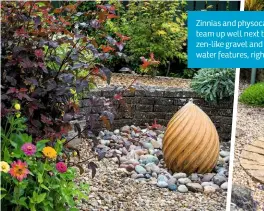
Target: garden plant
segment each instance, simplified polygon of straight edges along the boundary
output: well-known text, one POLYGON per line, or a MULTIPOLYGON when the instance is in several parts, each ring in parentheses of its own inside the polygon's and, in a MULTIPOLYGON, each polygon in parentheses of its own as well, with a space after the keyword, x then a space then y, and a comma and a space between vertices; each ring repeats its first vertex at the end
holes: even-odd
POLYGON ((178 59, 180 62, 185 63, 187 58, 184 49, 187 37, 187 29, 185 25, 187 18, 187 14, 179 10, 185 6, 185 2, 175 1, 170 2, 154 1, 130 1, 125 8, 123 4, 116 4, 120 15, 120 19, 109 19, 106 23, 106 29, 111 33, 119 33, 121 32, 131 38, 127 42, 125 51, 128 56, 129 63, 132 67, 141 72, 156 75, 157 70, 157 66, 151 66, 147 68, 137 68, 141 62, 139 58, 144 61, 148 58, 151 53, 155 56, 156 60, 160 61, 159 64, 163 66, 163 70, 173 59, 178 59))
MULTIPOLYGON (((87 185, 76 185, 73 180, 76 176, 76 169, 72 168, 73 164, 69 162, 70 156, 80 156, 77 149, 71 148, 66 144, 71 140, 66 140, 68 131, 74 129, 70 121, 79 118, 83 115, 79 111, 79 99, 95 86, 94 78, 98 77, 110 83, 111 71, 102 63, 113 54, 121 54, 122 49, 118 48, 119 43, 112 37, 106 34, 102 34, 102 29, 107 19, 115 18, 115 7, 110 5, 97 5, 96 10, 76 13, 80 2, 73 4, 67 4, 58 8, 53 8, 51 2, 27 2, 3 2, 1 9, 2 38, 1 47, 2 52, 1 59, 1 90, 2 94, 1 109, 1 142, 2 146, 1 167, 1 173, 2 209, 7 210, 21 210, 25 209, 36 210, 63 210, 67 209, 76 210, 76 202, 80 199, 87 199, 87 185), (76 16, 84 16, 88 17, 87 27, 94 32, 92 36, 86 33, 85 29, 78 26, 82 23, 76 22, 76 16), (102 44, 97 42, 93 36, 98 36, 103 40, 102 44)), ((78 123, 74 124, 74 128, 78 131, 78 137, 92 136, 93 124, 100 119, 108 126, 114 120, 108 100, 100 99, 105 105, 100 112, 102 116, 95 115, 91 112, 87 112, 86 116, 87 124, 82 132, 78 123)), ((88 168, 92 170, 92 177, 95 173, 96 164, 92 162, 87 162, 88 168)), ((97 103, 96 99, 92 98, 90 103, 97 103)), ((77 164, 78 169, 83 172, 82 166, 77 164)))
POLYGON ((241 95, 239 99, 242 103, 243 103, 254 106, 259 106, 264 107, 264 82, 260 82, 250 86, 246 89, 244 91, 241 95))
POLYGON ((209 102, 216 102, 216 103, 223 99, 228 98, 234 95, 235 72, 235 70, 233 69, 223 69, 219 68, 221 69, 200 69, 197 74, 196 74, 192 80, 191 85, 192 89, 199 95, 209 102))

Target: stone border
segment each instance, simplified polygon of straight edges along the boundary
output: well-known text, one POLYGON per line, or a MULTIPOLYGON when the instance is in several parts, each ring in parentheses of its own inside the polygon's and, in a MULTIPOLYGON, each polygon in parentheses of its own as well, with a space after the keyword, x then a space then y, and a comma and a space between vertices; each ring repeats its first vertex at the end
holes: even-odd
MULTIPOLYGON (((103 97, 111 99, 116 112, 116 114, 112 129, 120 128, 125 125, 130 125, 145 126, 145 123, 152 124, 155 118, 157 123, 166 126, 168 122, 174 114, 192 98, 194 103, 200 107, 211 119, 215 125, 220 137, 220 141, 229 141, 231 137, 233 106, 233 98, 223 100, 218 104, 209 103, 199 96, 193 91, 189 89, 156 87, 141 86, 133 93, 128 91, 124 91, 123 98, 126 102, 127 108, 114 99, 112 98, 116 92, 117 87, 110 86, 91 91, 88 96, 80 101, 80 110, 84 115, 87 109, 100 110, 100 105, 97 105, 91 108, 89 104, 89 98, 92 96, 103 97)), ((102 124, 97 124, 94 130, 98 131, 102 128, 102 124)))

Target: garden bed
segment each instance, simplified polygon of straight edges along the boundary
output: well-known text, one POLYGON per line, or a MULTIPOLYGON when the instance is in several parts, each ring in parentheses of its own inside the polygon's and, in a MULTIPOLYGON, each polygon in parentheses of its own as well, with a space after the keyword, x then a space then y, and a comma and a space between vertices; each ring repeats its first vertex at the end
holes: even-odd
MULTIPOLYGON (((87 170, 77 180, 90 184, 90 188, 89 201, 80 205, 81 210, 147 210, 145 209, 157 210, 225 210, 226 202, 226 194, 229 163, 229 143, 222 143, 218 163, 212 173, 187 175, 179 172, 173 173, 167 169, 164 163, 161 149, 164 130, 157 130, 141 129, 135 126, 125 126, 120 129, 118 129, 113 132, 107 131, 101 131, 98 137, 100 144, 96 147, 96 151, 100 154, 105 150, 106 151, 105 158, 100 161, 94 161, 99 167, 94 178, 91 178, 91 173, 84 164, 83 168, 87 170), (154 163, 150 162, 153 157, 154 163)), ((93 153, 91 150, 92 144, 84 141, 79 147, 83 159, 90 157, 93 153)))
MULTIPOLYGON (((113 73, 112 76, 110 85, 119 86, 126 86, 130 85, 136 78, 135 84, 139 85, 146 86, 146 85, 152 87, 152 86, 167 87, 183 88, 190 89, 190 85, 191 81, 190 79, 177 78, 169 77, 158 76, 154 77, 145 75, 146 76, 138 75, 127 74, 117 73, 113 73)), ((99 87, 103 87, 107 86, 107 82, 99 79, 98 80, 97 78, 96 83, 99 87)))

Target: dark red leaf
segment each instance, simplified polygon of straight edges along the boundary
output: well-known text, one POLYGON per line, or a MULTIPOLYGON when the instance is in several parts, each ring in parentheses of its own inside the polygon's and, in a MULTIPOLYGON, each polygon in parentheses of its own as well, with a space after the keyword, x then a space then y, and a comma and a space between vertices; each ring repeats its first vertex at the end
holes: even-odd
POLYGON ((30 121, 33 126, 37 128, 40 128, 41 126, 41 122, 37 120, 31 119, 30 121))
POLYGON ((16 88, 12 87, 10 88, 9 89, 6 94, 9 94, 18 93, 18 90, 16 88))
POLYGON ((29 90, 26 88, 20 88, 19 92, 27 92, 29 90))
POLYGON ((46 124, 51 125, 53 125, 53 122, 47 117, 45 115, 41 114, 41 121, 46 124))

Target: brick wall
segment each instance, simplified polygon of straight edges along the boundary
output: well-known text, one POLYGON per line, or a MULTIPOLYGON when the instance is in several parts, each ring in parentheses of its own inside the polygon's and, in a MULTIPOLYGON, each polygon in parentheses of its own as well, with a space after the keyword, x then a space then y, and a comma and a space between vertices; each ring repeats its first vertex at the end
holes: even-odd
MULTIPOLYGON (((217 104, 208 103, 194 93, 192 90, 171 88, 167 89, 161 88, 153 88, 144 87, 136 89, 135 93, 128 92, 124 92, 123 97, 126 103, 126 106, 113 99, 115 93, 114 88, 110 88, 93 91, 90 95, 95 95, 99 97, 111 98, 116 112, 115 120, 112 129, 120 128, 125 125, 145 126, 145 122, 151 124, 156 117, 157 123, 166 126, 168 122, 174 114, 176 112, 192 98, 194 103, 200 107, 205 113, 207 113, 216 126, 221 141, 228 141, 231 137, 233 103, 232 99, 223 101, 216 105, 217 104)), ((91 109, 95 111, 100 110, 101 105, 96 105, 92 108, 89 105, 89 96, 80 101, 81 111, 83 114, 91 109)), ((102 124, 100 123, 96 125, 95 130, 99 131, 102 127, 102 124)))

